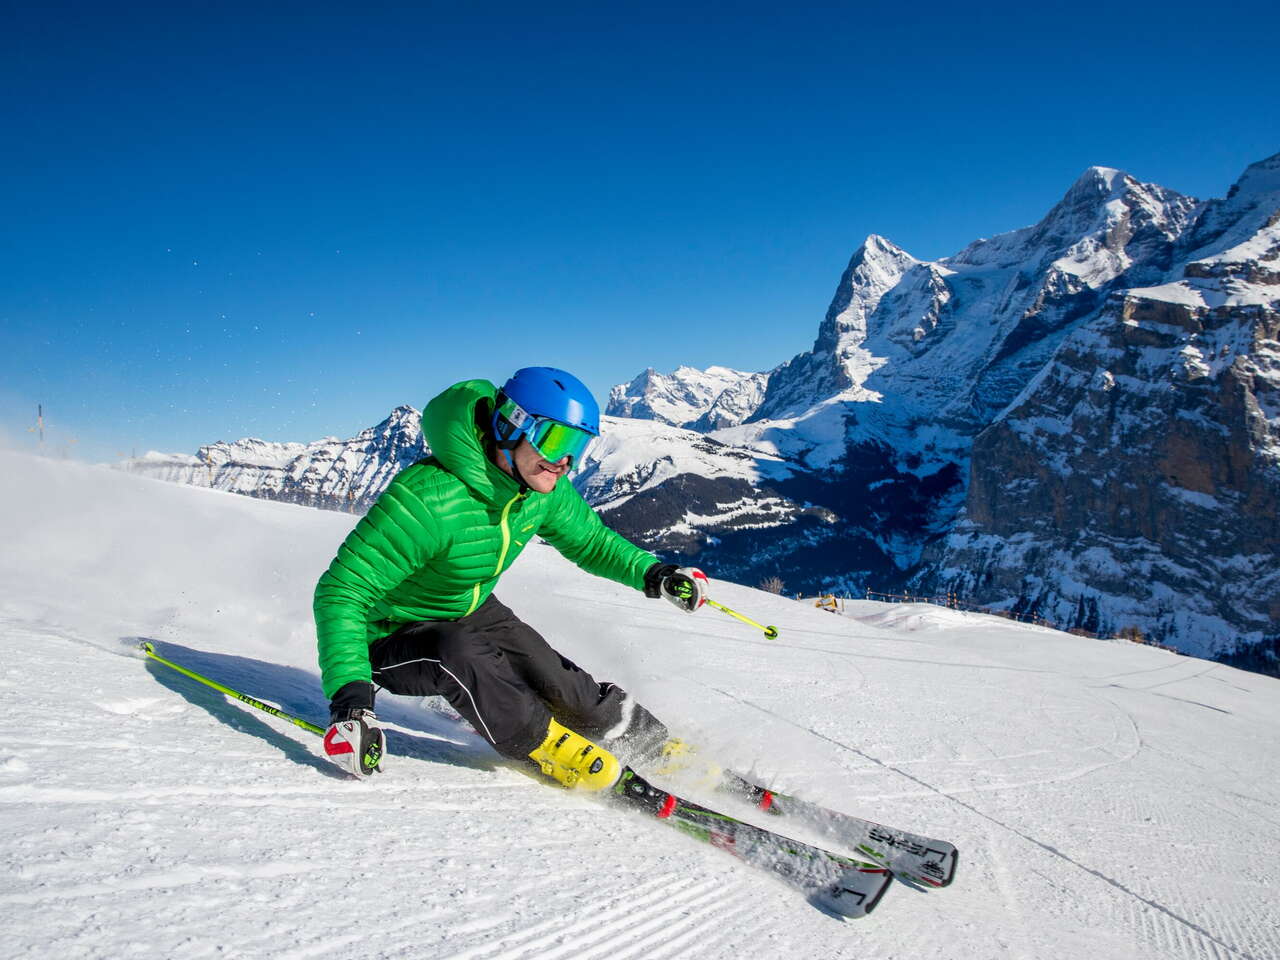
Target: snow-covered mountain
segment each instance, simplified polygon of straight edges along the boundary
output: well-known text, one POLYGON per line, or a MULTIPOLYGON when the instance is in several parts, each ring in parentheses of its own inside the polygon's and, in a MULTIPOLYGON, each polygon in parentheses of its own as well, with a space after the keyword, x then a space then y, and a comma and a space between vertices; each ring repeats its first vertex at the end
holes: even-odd
POLYGON ((303 505, 362 512, 369 507, 398 471, 426 455, 418 409, 405 405, 395 408, 385 420, 345 441, 332 437, 309 443, 278 443, 249 438, 233 442, 219 442, 201 447, 195 455, 153 453, 121 462, 120 469, 150 477, 303 505))
MULTIPOLYGON (((894 883, 872 917, 846 924, 818 912, 786 886, 655 821, 540 783, 501 759, 438 700, 378 695, 378 714, 389 731, 386 772, 360 783, 341 776, 323 756, 320 737, 223 696, 137 654, 143 637, 171 661, 317 723, 328 715, 319 683, 311 609, 313 585, 356 519, 351 516, 150 481, 113 471, 0 452, 0 642, 7 709, 0 717, 0 926, 8 956, 64 959, 142 957, 568 960, 734 960, 759 954, 828 960, 889 957, 1192 960, 1280 956, 1273 866, 1280 857, 1280 681, 1126 642, 1105 642, 931 606, 850 602, 845 616, 714 579, 713 597, 781 630, 775 642, 710 608, 692 615, 576 569, 547 546, 532 543, 502 579, 497 595, 576 663, 633 691, 678 732, 724 763, 752 768, 772 786, 854 814, 954 841, 961 853, 956 883, 929 892, 894 883)), ((733 811, 777 829, 782 821, 745 806, 733 811)))
POLYGON ((711 366, 704 370, 681 365, 671 374, 663 375, 649 368, 629 383, 613 387, 604 413, 616 417, 650 419, 676 426, 706 430, 739 424, 758 409, 768 382, 768 373, 747 373, 720 366, 711 366))
POLYGON ((1104 631, 1131 626, 1188 650, 1215 654, 1251 644, 1273 649, 1280 634, 1280 529, 1280 404, 1277 400, 1276 319, 1280 297, 1278 156, 1251 166, 1226 199, 1203 203, 1112 169, 1091 167, 1038 224, 972 244, 951 258, 923 263, 877 235, 868 238, 849 262, 812 349, 771 372, 762 402, 742 423, 709 431, 710 438, 783 458, 794 470, 775 487, 784 496, 825 507, 836 520, 818 529, 777 528, 736 551, 723 542, 714 517, 699 527, 709 548, 699 558, 748 583, 776 572, 794 588, 911 586, 924 592, 953 589, 974 602, 1050 616, 1062 624, 1104 631))
POLYGON ((1172 266, 1149 285, 1118 290, 1070 332, 1051 360, 974 443, 967 506, 959 522, 930 558, 933 580, 1026 598, 1059 620, 1074 616, 1087 627, 1101 618, 1139 624, 1152 633, 1172 637, 1184 648, 1212 653, 1232 648, 1240 637, 1256 644, 1276 635, 1280 616, 1280 218, 1280 161, 1280 155, 1250 167, 1225 201, 1214 201, 1178 236, 1172 266))
POLYGON ((752 415, 757 419, 781 419, 802 414, 832 397, 850 392, 856 398, 862 383, 886 360, 870 354, 863 345, 869 334, 868 320, 875 312, 883 296, 900 285, 905 275, 921 263, 882 237, 871 235, 855 253, 841 278, 812 350, 796 357, 776 370, 770 380, 766 394, 752 415))
MULTIPOLYGON (((779 575, 790 589, 955 591, 972 603, 1047 616, 1059 624, 1103 632, 1131 627, 1188 651, 1223 655, 1255 650, 1262 668, 1275 669, 1280 648, 1280 346, 1280 155, 1250 166, 1225 199, 1201 202, 1111 168, 1089 168, 1038 224, 972 243, 952 257, 923 262, 876 234, 854 251, 811 349, 767 372, 681 367, 669 375, 650 369, 610 392, 605 437, 593 445, 575 482, 616 528, 657 551, 750 584, 779 575)), ((307 445, 217 444, 192 458, 150 456, 128 466, 151 475, 325 506, 365 507, 399 468, 423 454, 415 411, 406 407, 360 438, 307 445)))
POLYGON ((972 244, 955 256, 934 262, 920 262, 878 236, 869 237, 849 263, 812 350, 794 359, 772 376, 765 400, 752 419, 779 419, 803 414, 816 405, 838 399, 855 403, 860 437, 890 441, 900 449, 922 425, 945 429, 958 445, 984 427, 1043 366, 1070 327, 1102 303, 1110 289, 1160 277, 1159 262, 1186 228, 1195 201, 1112 170, 1092 167, 1038 225, 972 244))

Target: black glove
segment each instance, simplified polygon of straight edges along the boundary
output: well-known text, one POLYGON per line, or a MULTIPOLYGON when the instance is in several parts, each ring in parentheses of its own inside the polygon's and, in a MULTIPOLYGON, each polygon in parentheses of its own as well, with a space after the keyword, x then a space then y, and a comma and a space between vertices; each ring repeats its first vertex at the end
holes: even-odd
POLYGON ((331 703, 331 723, 324 738, 325 755, 345 772, 362 779, 379 770, 386 751, 386 738, 373 711, 373 689, 370 683, 356 681, 345 685, 336 692, 331 703))
POLYGON ((646 597, 654 599, 661 597, 661 583, 664 578, 677 571, 678 567, 674 564, 664 564, 659 562, 649 566, 644 575, 644 592, 646 597))
POLYGON ((692 613, 707 601, 706 589, 708 578, 700 569, 692 567, 679 568, 670 564, 654 564, 645 572, 645 595, 652 598, 662 597, 686 612, 692 613))

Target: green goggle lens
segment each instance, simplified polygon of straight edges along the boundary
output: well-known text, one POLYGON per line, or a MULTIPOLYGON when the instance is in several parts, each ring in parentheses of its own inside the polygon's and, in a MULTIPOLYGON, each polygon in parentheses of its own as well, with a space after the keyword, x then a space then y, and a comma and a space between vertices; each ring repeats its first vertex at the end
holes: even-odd
POLYGON ((539 455, 553 464, 566 456, 571 456, 575 465, 579 462, 581 455, 591 440, 592 435, 584 430, 555 421, 541 419, 526 436, 539 455))

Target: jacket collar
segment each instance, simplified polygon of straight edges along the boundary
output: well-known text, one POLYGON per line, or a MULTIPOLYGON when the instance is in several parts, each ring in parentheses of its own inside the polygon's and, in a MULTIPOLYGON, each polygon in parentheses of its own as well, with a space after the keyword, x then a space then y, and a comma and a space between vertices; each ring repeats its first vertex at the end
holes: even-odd
POLYGON ((448 388, 429 402, 422 415, 423 432, 432 455, 444 468, 457 477, 481 500, 492 505, 500 506, 528 488, 499 468, 488 456, 488 421, 492 414, 497 388, 487 380, 462 381, 448 388))

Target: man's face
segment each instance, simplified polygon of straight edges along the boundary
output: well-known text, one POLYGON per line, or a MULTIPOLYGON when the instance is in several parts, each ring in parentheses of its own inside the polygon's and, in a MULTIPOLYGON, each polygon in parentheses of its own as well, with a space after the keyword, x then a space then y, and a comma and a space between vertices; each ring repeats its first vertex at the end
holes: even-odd
MULTIPOLYGON (((550 493, 559 478, 569 473, 571 458, 567 456, 554 463, 542 458, 525 438, 512 453, 520 475, 532 490, 541 493, 550 493)), ((496 459, 499 466, 506 472, 510 472, 505 456, 498 452, 496 459)))

